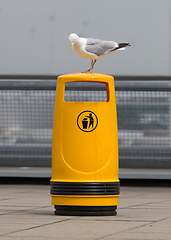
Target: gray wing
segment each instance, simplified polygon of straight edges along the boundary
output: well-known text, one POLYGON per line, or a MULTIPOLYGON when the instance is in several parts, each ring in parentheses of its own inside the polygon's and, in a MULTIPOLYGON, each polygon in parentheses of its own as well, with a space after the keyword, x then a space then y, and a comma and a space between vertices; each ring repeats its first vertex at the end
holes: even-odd
POLYGON ((116 42, 112 41, 107 41, 96 39, 88 38, 86 44, 85 50, 90 53, 97 55, 97 56, 101 56, 106 54, 110 52, 110 51, 114 51, 115 48, 118 48, 118 44, 116 42))

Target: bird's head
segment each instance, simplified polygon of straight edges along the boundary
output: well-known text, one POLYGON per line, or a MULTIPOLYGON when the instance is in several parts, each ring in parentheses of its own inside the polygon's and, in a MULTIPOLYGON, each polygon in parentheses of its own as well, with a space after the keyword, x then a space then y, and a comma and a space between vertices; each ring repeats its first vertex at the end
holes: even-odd
POLYGON ((69 40, 71 43, 71 50, 73 50, 73 47, 76 42, 78 39, 79 38, 77 34, 73 33, 72 32, 69 36, 69 40))

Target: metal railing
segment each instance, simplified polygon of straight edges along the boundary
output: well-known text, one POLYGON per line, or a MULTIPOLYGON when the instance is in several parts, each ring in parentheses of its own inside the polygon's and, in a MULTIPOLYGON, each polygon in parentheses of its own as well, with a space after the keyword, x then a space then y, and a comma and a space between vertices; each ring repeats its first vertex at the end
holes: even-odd
MULTIPOLYGON (((118 130, 120 168, 171 168, 171 82, 166 79, 167 81, 150 81, 146 81, 149 79, 139 79, 139 81, 127 81, 123 78, 115 81, 116 97, 118 120, 118 130)), ((50 79, 43 80, 39 79, 21 79, 19 80, 13 79, 0 80, 0 166, 25 167, 51 167, 51 151, 52 137, 53 119, 56 85, 56 80, 50 79)), ((104 88, 99 86, 95 90, 94 86, 86 85, 88 86, 80 86, 76 89, 77 99, 79 94, 80 99, 94 96, 98 98, 98 90, 103 98, 104 88)), ((72 85, 65 90, 70 93, 74 90, 72 85)))

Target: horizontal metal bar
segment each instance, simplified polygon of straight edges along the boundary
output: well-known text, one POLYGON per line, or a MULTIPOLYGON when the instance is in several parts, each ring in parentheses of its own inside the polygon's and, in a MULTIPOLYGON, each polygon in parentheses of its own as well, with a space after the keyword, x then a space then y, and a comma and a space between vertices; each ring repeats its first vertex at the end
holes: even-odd
MULTIPOLYGON (((0 90, 24 90, 28 91, 41 90, 51 90, 55 91, 56 89, 56 85, 57 81, 49 79, 43 80, 30 79, 32 80, 24 79, 26 80, 21 79, 23 80, 0 80, 0 90)), ((168 92, 171 91, 171 81, 160 82, 152 81, 138 81, 140 82, 134 81, 115 81, 115 87, 116 91, 164 91, 168 92)), ((96 90, 103 91, 106 89, 102 86, 104 85, 100 86, 96 87, 96 86, 90 83, 90 84, 87 83, 85 87, 84 84, 80 84, 80 86, 76 89, 80 91, 87 90, 92 91, 96 90)), ((74 82, 73 85, 67 86, 66 90, 70 90, 70 91, 74 90, 74 82)))
POLYGON ((13 157, 25 155, 28 156, 51 156, 51 151, 52 147, 51 145, 49 146, 41 145, 43 146, 32 146, 26 145, 28 146, 18 145, 10 145, 12 146, 1 145, 0 148, 0 158, 2 158, 7 155, 9 156, 12 155, 13 157))
MULTIPOLYGON (((32 156, 22 155, 15 156, 11 155, 1 155, 0 158, 0 166, 7 167, 50 167, 52 159, 51 160, 51 155, 47 156, 33 155, 32 156)), ((148 168, 159 169, 171 169, 171 160, 169 159, 150 157, 152 158, 146 157, 139 157, 133 156, 135 157, 119 157, 119 164, 121 168, 145 168, 150 169, 148 168)))
MULTIPOLYGON (((171 180, 171 169, 130 169, 120 168, 119 171, 119 179, 150 179, 171 180)), ((33 178, 51 178, 51 168, 49 167, 46 168, 42 167, 36 167, 38 168, 30 167, 1 167, 0 170, 0 177, 17 177, 26 178, 26 177, 33 178)))
POLYGON ((171 169, 134 169, 128 168, 130 169, 120 168, 119 171, 119 179, 153 179, 158 180, 156 179, 165 180, 171 180, 171 169))
POLYGON ((3 155, 5 156, 0 156, 0 166, 3 167, 51 167, 51 156, 34 156, 36 155, 29 156, 25 155, 19 156, 3 155))
POLYGON ((115 81, 115 87, 116 91, 165 91, 167 92, 171 91, 171 81, 158 82, 156 81, 138 81, 140 82, 134 81, 125 81, 119 82, 121 81, 115 81))
POLYGON ((157 156, 162 157, 160 156, 167 157, 165 156, 171 157, 171 148, 169 147, 138 147, 132 146, 130 147, 119 147, 119 152, 120 156, 136 156, 138 155, 142 157, 142 156, 146 157, 144 156, 157 156))
MULTIPOLYGON (((113 76, 116 81, 149 81, 171 81, 171 76, 139 76, 132 75, 128 76, 122 75, 117 75, 113 76)), ((46 79, 56 80, 58 76, 62 75, 63 74, 57 75, 22 75, 8 74, 4 74, 6 75, 1 74, 0 77, 0 79, 16 79, 14 80, 21 79, 35 79, 39 80, 46 79)))
POLYGON ((0 177, 14 177, 31 178, 50 178, 51 176, 51 168, 49 167, 35 167, 37 168, 31 167, 1 167, 0 170, 0 177))
MULTIPOLYGON (((155 156, 153 155, 160 156, 171 156, 171 148, 169 147, 139 147, 134 146, 128 147, 121 147, 123 146, 119 147, 119 153, 121 156, 130 155, 137 155, 137 154, 141 156, 155 156)), ((1 155, 5 152, 10 152, 13 154, 20 152, 26 152, 37 153, 41 152, 42 155, 46 154, 47 155, 51 155, 52 146, 51 144, 47 145, 42 145, 38 146, 32 145, 25 145, 19 144, 21 145, 0 145, 0 155, 1 155)))
POLYGON ((34 90, 54 90, 55 92, 56 88, 56 85, 57 81, 55 80, 51 80, 47 79, 49 80, 28 80, 4 80, 6 81, 0 80, 0 90, 29 90, 27 91, 34 90))
POLYGON ((171 169, 171 159, 163 159, 154 157, 148 158, 150 157, 138 157, 134 156, 136 157, 119 157, 119 166, 122 168, 142 168, 147 169, 151 168, 156 169, 171 169))

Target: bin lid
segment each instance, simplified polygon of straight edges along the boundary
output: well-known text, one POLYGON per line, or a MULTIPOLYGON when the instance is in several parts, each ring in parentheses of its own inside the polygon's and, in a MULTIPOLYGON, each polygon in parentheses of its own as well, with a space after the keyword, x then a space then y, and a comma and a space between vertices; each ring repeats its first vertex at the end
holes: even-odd
POLYGON ((69 74, 61 75, 58 77, 58 80, 63 80, 64 82, 73 81, 91 81, 89 82, 94 81, 107 82, 114 79, 113 76, 108 75, 104 74, 94 73, 73 73, 69 74))

